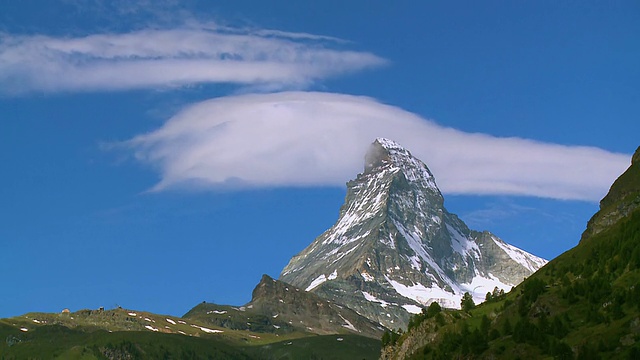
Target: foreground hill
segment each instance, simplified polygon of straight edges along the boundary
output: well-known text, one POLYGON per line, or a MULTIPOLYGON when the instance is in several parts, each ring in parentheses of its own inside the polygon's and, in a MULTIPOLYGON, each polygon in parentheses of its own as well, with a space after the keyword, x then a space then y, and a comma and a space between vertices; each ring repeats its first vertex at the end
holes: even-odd
POLYGON ((197 322, 191 321, 187 322, 177 317, 158 315, 144 312, 121 309, 105 310, 99 309, 57 314, 45 313, 30 313, 22 316, 0 320, 0 353, 3 359, 160 359, 170 355, 186 358, 197 353, 201 358, 230 359, 251 359, 248 355, 235 346, 243 342, 243 336, 253 335, 228 332, 205 326, 197 322))
POLYGON ((448 359, 452 358, 483 359, 533 359, 537 358, 578 359, 640 359, 640 147, 634 155, 631 166, 616 180, 607 196, 602 200, 599 212, 593 216, 579 244, 549 263, 506 295, 488 293, 486 303, 468 311, 445 311, 422 314, 413 318, 408 332, 401 336, 395 334, 385 335, 382 359, 448 359))
POLYGON ((215 326, 192 319, 121 309, 107 310, 83 310, 72 313, 30 313, 22 316, 0 320, 0 359, 86 359, 130 360, 143 359, 221 359, 256 360, 321 358, 342 359, 376 359, 380 352, 380 341, 372 338, 347 334, 318 336, 314 334, 295 331, 279 334, 245 330, 236 330, 215 326))

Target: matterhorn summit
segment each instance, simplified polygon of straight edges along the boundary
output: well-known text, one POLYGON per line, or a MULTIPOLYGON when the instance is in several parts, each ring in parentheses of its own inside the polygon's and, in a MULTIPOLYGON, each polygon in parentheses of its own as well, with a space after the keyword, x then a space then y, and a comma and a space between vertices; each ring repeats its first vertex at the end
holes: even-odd
POLYGON ((435 301, 445 307, 459 308, 462 296, 466 291, 472 294, 476 303, 483 301, 486 294, 496 287, 507 291, 544 265, 547 261, 506 243, 491 233, 470 230, 459 218, 445 209, 444 200, 433 175, 425 164, 400 145, 390 140, 378 138, 371 145, 365 157, 364 171, 347 184, 347 194, 337 222, 300 253, 292 258, 280 276, 281 280, 343 305, 372 320, 390 328, 405 328, 411 313, 415 313, 435 301))

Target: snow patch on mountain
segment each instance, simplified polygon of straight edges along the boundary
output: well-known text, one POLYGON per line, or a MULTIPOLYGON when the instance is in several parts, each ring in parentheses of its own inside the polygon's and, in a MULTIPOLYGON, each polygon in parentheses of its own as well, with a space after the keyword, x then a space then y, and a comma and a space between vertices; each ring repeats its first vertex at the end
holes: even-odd
POLYGON ((471 255, 477 260, 480 260, 480 250, 477 244, 463 235, 459 231, 449 224, 446 224, 446 228, 451 236, 451 244, 454 251, 455 251, 464 257, 471 255))
POLYGON ((366 272, 363 271, 361 274, 361 275, 366 282, 370 282, 375 280, 375 278, 366 272))
POLYGON ((419 283, 408 286, 393 280, 386 276, 384 277, 397 293, 409 299, 411 299, 425 306, 429 305, 432 301, 442 299, 450 299, 458 296, 454 293, 450 292, 436 286, 434 287, 427 287, 419 283))
POLYGON ((492 292, 496 287, 507 292, 515 285, 513 284, 505 284, 496 277, 489 273, 487 277, 476 275, 470 283, 464 283, 460 284, 459 293, 460 299, 456 298, 459 307, 462 296, 465 292, 469 292, 473 297, 474 302, 477 304, 485 301, 487 292, 492 292))
POLYGON ((323 274, 322 274, 319 276, 314 280, 311 283, 305 290, 306 291, 310 291, 312 290, 326 281, 327 281, 327 277, 323 274))
POLYGON ((379 303, 381 307, 385 307, 389 305, 389 303, 383 300, 379 299, 365 291, 362 291, 362 293, 366 300, 371 301, 369 302, 379 303))
POLYGON ((402 309, 403 308, 410 313, 414 314, 418 314, 422 312, 422 308, 418 306, 409 304, 405 305, 402 305, 402 309))
POLYGON ((327 279, 329 280, 333 280, 336 279, 338 274, 337 275, 337 270, 334 270, 328 277, 327 279))
POLYGON ((192 324, 191 327, 197 328, 206 333, 223 333, 223 331, 222 330, 210 329, 208 328, 195 325, 192 324))
POLYGON ((356 332, 360 332, 350 321, 346 319, 341 315, 339 315, 345 323, 341 326, 344 327, 352 331, 356 332))
POLYGON ((504 242, 499 239, 492 237, 492 239, 495 243, 498 246, 512 259, 526 268, 533 272, 546 264, 547 260, 541 258, 528 253, 523 250, 511 245, 504 242))

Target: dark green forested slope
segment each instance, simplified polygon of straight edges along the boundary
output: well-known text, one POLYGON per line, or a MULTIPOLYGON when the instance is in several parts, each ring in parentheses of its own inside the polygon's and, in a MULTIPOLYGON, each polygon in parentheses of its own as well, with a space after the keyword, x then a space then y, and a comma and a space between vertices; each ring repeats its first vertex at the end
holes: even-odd
POLYGON ((420 315, 415 317, 410 331, 400 336, 387 336, 383 340, 388 346, 383 349, 383 359, 405 358, 416 359, 449 359, 456 358, 475 359, 640 359, 640 206, 640 147, 629 169, 616 180, 609 193, 602 201, 600 211, 591 219, 579 245, 556 258, 505 296, 488 296, 492 299, 468 311, 443 311, 437 316, 420 315))
POLYGON ((15 359, 71 359, 86 360, 127 359, 131 360, 144 359, 191 359, 195 360, 222 359, 244 360, 253 359, 248 354, 221 341, 213 338, 199 338, 180 335, 138 331, 120 331, 111 333, 103 330, 91 331, 84 331, 80 329, 72 329, 59 325, 50 325, 39 327, 27 333, 6 324, 0 323, 0 337, 3 342, 0 346, 0 359, 4 360, 15 359))

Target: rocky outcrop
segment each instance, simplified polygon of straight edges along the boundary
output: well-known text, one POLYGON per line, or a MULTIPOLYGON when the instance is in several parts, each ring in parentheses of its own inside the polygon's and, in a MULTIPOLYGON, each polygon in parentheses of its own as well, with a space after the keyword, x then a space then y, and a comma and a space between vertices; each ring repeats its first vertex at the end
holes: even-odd
POLYGON ((599 210, 589 221, 586 229, 582 235, 581 242, 609 227, 616 223, 619 220, 627 216, 640 207, 640 146, 633 155, 630 167, 614 182, 606 196, 601 201, 599 210))
POLYGON ((197 320, 210 325, 237 330, 246 330, 263 333, 286 334, 294 331, 321 335, 350 333, 377 339, 381 338, 384 328, 344 306, 268 276, 264 275, 254 290, 251 302, 238 307, 205 303, 201 303, 189 311, 184 318, 197 320))

